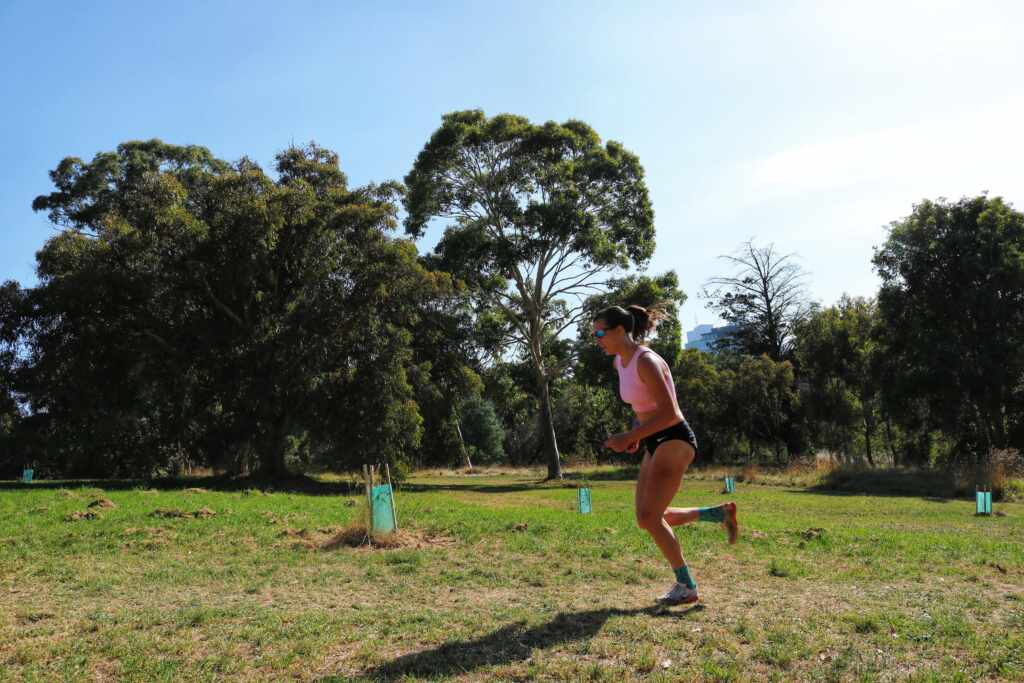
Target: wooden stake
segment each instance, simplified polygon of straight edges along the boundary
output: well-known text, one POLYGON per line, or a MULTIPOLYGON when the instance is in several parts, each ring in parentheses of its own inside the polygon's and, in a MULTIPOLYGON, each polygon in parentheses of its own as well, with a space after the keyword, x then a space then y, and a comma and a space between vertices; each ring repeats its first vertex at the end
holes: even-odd
POLYGON ((372 473, 368 466, 364 463, 363 468, 364 482, 367 496, 368 512, 367 510, 368 534, 372 529, 372 473))

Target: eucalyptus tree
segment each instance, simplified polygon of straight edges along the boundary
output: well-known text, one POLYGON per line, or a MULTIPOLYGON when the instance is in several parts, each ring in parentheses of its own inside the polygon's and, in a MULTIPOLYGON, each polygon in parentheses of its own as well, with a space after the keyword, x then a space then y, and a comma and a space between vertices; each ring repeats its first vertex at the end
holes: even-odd
POLYGON ((647 262, 654 250, 653 212, 639 159, 616 141, 602 142, 596 131, 581 121, 535 125, 523 117, 505 114, 489 118, 480 110, 449 112, 419 154, 406 180, 406 232, 420 238, 433 218, 447 219, 447 228, 434 251, 442 267, 472 286, 479 314, 489 322, 503 350, 516 350, 531 362, 549 478, 562 476, 551 410, 550 382, 565 368, 565 358, 556 361, 549 348, 565 330, 572 328, 586 313, 582 303, 586 296, 601 290, 614 271, 647 262))

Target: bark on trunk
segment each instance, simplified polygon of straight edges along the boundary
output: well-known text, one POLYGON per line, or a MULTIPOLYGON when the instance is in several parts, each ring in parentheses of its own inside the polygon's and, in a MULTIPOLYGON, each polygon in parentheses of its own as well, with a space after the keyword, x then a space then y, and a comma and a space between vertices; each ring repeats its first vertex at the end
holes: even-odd
POLYGON ((900 466, 898 454, 895 448, 894 439, 892 431, 891 419, 887 414, 884 419, 886 430, 886 434, 887 442, 894 468, 900 466))
POLYGON ((548 479, 561 479, 562 475, 560 463, 560 459, 554 427, 550 395, 549 384, 546 378, 540 376, 538 380, 540 387, 540 401, 541 405, 540 418, 540 427, 543 443, 543 448, 548 467, 548 479))
MULTIPOLYGON (((865 412, 864 417, 864 426, 866 457, 871 467, 875 466, 873 458, 871 437, 875 427, 873 417, 870 412, 865 412)), ((864 410, 871 411, 870 406, 864 410)), ((865 405, 863 401, 861 405, 865 405)))

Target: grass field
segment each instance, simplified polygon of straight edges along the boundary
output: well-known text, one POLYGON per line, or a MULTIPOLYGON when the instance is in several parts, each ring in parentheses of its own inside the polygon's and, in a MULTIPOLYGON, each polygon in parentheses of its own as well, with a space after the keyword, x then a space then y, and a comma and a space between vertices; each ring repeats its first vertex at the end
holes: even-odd
MULTIPOLYGON (((361 512, 361 497, 330 481, 306 491, 212 490, 212 479, 157 489, 129 482, 1 484, 0 502, 0 680, 513 680, 1024 680, 1024 503, 996 504, 1007 516, 975 518, 972 501, 889 496, 841 495, 741 483, 732 498, 739 504, 742 537, 730 547, 720 525, 684 526, 677 531, 702 591, 702 605, 656 610, 652 598, 670 585, 671 575, 652 542, 634 524, 632 481, 608 472, 592 472, 593 515, 574 512, 575 490, 564 485, 536 484, 538 473, 466 476, 433 472, 415 476, 396 495, 403 548, 320 547, 361 512), (87 506, 104 498, 115 507, 87 506)), ((719 481, 686 481, 676 504, 703 505, 725 501, 719 481)))

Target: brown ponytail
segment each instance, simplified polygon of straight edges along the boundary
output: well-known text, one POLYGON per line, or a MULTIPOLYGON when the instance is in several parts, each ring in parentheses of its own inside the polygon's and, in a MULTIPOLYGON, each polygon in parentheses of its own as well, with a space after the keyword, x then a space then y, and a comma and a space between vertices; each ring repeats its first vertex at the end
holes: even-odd
POLYGON ((642 342, 658 321, 666 316, 661 306, 652 306, 649 310, 634 304, 626 307, 614 306, 607 308, 598 313, 595 319, 603 322, 610 328, 621 326, 628 332, 632 334, 633 339, 637 342, 642 342))
POLYGON ((638 305, 629 305, 626 309, 633 318, 633 325, 632 334, 635 341, 639 342, 643 341, 651 327, 651 317, 646 309, 638 305))

